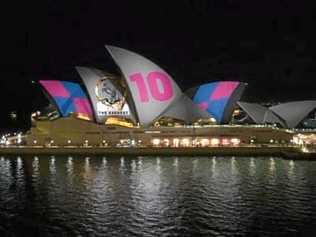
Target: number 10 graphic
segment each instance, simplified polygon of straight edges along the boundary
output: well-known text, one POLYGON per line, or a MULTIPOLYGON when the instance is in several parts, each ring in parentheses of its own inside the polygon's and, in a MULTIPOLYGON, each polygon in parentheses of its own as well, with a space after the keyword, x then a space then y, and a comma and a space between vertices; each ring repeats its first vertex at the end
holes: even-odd
POLYGON ((173 90, 172 83, 169 77, 164 73, 155 71, 147 74, 147 76, 145 79, 141 73, 136 73, 129 76, 130 81, 136 83, 137 88, 140 101, 143 103, 149 102, 150 98, 149 99, 149 94, 148 92, 150 92, 152 98, 157 101, 166 101, 172 98, 173 94, 173 90), (160 83, 161 87, 158 87, 160 83), (147 88, 149 88, 149 91, 148 90, 147 88))

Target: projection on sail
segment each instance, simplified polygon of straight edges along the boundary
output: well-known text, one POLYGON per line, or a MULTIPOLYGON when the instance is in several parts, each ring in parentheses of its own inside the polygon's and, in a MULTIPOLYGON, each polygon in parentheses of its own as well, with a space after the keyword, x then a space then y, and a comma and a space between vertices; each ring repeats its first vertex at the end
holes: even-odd
POLYGON ((98 123, 104 123, 108 117, 131 117, 129 106, 126 100, 126 94, 127 92, 125 88, 120 88, 120 91, 112 80, 118 80, 104 73, 100 70, 94 68, 80 67, 75 67, 82 78, 90 96, 95 113, 95 116, 98 123))
POLYGON ((86 95, 82 89, 79 84, 71 82, 66 81, 48 80, 41 80, 39 82, 47 92, 57 107, 60 113, 63 117, 67 117, 71 113, 76 113, 79 118, 87 120, 93 120, 93 114, 91 106, 89 101, 86 95))
POLYGON ((228 123, 232 115, 233 109, 236 103, 240 98, 245 88, 245 84, 240 82, 232 81, 221 81, 217 82, 205 84, 198 87, 193 94, 193 102, 197 105, 203 110, 205 110, 214 117, 219 124, 223 124, 228 123))
POLYGON ((174 101, 179 98, 182 94, 181 90, 168 73, 152 62, 142 56, 127 50, 111 46, 105 46, 122 72, 129 88, 134 102, 140 123, 146 126, 150 124, 156 118, 174 101))

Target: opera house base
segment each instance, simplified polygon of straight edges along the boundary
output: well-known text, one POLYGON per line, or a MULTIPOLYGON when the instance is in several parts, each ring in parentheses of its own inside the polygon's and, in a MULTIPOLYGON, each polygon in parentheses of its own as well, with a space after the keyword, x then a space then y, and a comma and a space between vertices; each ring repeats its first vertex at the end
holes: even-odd
POLYGON ((112 148, 90 147, 60 147, 56 148, 40 147, 4 147, 0 149, 0 155, 85 155, 120 156, 124 155, 125 156, 161 156, 159 155, 168 156, 225 156, 248 157, 256 157, 261 156, 265 157, 272 156, 282 157, 286 159, 301 159, 316 160, 316 153, 303 153, 299 148, 293 147, 203 147, 169 148, 140 147, 136 148, 127 147, 121 148, 112 148))
POLYGON ((297 145, 293 145, 293 136, 296 134, 292 131, 271 126, 247 125, 225 125, 187 126, 153 127, 148 128, 140 127, 126 127, 114 125, 104 125, 77 119, 72 117, 68 117, 50 121, 35 121, 32 127, 26 134, 9 138, 6 144, 0 147, 0 154, 15 155, 23 154, 38 155, 65 155, 76 154, 80 155, 127 156, 141 156, 145 155, 170 156, 238 156, 242 157, 257 156, 272 156, 302 158, 310 157, 315 160, 316 156, 304 154, 316 151, 297 145))

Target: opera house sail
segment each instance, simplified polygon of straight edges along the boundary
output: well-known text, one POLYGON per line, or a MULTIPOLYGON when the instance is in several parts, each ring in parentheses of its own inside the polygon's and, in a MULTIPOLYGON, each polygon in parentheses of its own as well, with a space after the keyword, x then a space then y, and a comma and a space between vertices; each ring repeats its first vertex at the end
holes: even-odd
POLYGON ((316 109, 316 101, 295 101, 291 102, 283 103, 270 107, 267 107, 254 103, 238 102, 238 104, 252 119, 255 123, 260 124, 278 124, 284 128, 295 128, 299 126, 308 115, 311 112, 316 109))
POLYGON ((70 82, 66 81, 48 80, 42 80, 38 82, 45 90, 50 99, 55 105, 62 117, 66 117, 70 115, 70 113, 76 113, 78 117, 83 119, 93 121, 93 114, 90 102, 87 97, 85 93, 82 89, 78 83, 70 82))
POLYGON ((100 70, 94 68, 82 67, 75 67, 81 77, 87 89, 89 96, 91 100, 97 122, 101 124, 105 122, 108 117, 119 117, 128 118, 135 121, 132 111, 129 106, 127 99, 127 89, 121 83, 120 79, 113 76, 100 70))
POLYGON ((137 114, 140 124, 146 126, 150 125, 163 111, 182 95, 181 90, 168 73, 152 62, 142 56, 127 50, 112 46, 105 46, 122 72, 132 96, 137 112, 137 114))
POLYGON ((191 89, 187 92, 191 97, 194 103, 201 109, 206 111, 213 117, 214 117, 219 124, 227 124, 231 119, 232 114, 236 103, 241 97, 245 88, 246 84, 236 81, 221 81, 205 84, 191 89))
POLYGON ((50 116, 32 117, 32 127, 26 138, 26 144, 49 146, 55 145, 64 146, 74 145, 79 146, 106 146, 121 146, 125 144, 139 146, 209 146, 234 145, 242 143, 248 144, 255 140, 262 143, 268 143, 271 139, 280 142, 290 142, 293 135, 285 129, 297 127, 316 107, 316 101, 305 101, 286 103, 270 107, 240 101, 247 84, 239 81, 217 81, 204 84, 190 89, 184 93, 173 78, 163 69, 143 56, 125 49, 112 46, 105 46, 118 68, 119 73, 114 74, 92 67, 77 66, 76 69, 82 82, 76 82, 53 80, 40 80, 39 83, 55 109, 58 116, 48 117, 50 116), (234 116, 236 110, 241 110, 247 116, 247 120, 242 119, 241 126, 234 126, 234 116), (248 126, 248 119, 255 124, 260 126, 248 126), (282 130, 278 128, 286 128, 282 130))

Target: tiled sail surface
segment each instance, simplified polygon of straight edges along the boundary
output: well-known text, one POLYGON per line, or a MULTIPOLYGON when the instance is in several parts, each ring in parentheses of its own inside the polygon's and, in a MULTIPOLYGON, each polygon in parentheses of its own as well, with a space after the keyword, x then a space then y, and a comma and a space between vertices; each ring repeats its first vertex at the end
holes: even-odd
POLYGON ((78 83, 68 82, 69 81, 46 80, 38 81, 55 103, 59 111, 63 117, 67 117, 71 113, 77 113, 78 117, 86 120, 93 120, 93 114, 90 102, 85 93, 82 89, 78 83))
POLYGON ((227 123, 231 115, 235 103, 239 100, 244 89, 244 84, 239 82, 233 81, 221 81, 219 82, 210 83, 199 86, 193 96, 193 102, 201 109, 206 111, 216 119, 218 123, 222 124, 223 123, 227 123))
POLYGON ((256 103, 238 102, 238 104, 249 116, 255 123, 260 124, 264 123, 265 114, 267 113, 268 109, 268 108, 256 103))
POLYGON ((161 117, 165 116, 179 119, 184 121, 187 123, 191 123, 199 120, 200 119, 208 119, 212 117, 206 111, 202 110, 195 104, 194 104, 192 100, 184 94, 183 95, 167 108, 167 110, 162 113, 161 117))
POLYGON ((286 127, 283 120, 278 117, 275 113, 268 108, 259 104, 255 103, 240 102, 236 102, 249 116, 256 124, 279 124, 283 127, 286 127))
POLYGON ((298 126, 306 116, 315 109, 316 109, 316 101, 312 100, 310 101, 297 101, 279 104, 280 105, 273 106, 269 108, 272 111, 280 117, 285 121, 288 128, 294 128, 298 126))

